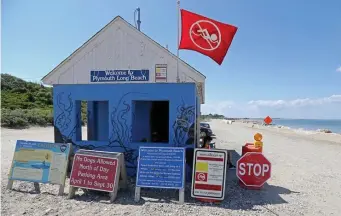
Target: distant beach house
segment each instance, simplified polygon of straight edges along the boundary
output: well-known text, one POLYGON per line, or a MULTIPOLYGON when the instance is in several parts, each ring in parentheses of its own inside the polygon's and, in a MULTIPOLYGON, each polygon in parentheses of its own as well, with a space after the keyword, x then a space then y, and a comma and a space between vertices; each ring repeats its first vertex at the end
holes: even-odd
POLYGON ((139 146, 182 147, 193 147, 198 138, 200 109, 200 105, 205 102, 205 76, 174 55, 159 44, 118 16, 92 37, 42 79, 44 84, 53 85, 54 125, 55 129, 55 143, 72 142, 74 151, 81 148, 93 150, 123 152, 128 170, 128 174, 135 175, 139 146), (87 101, 87 140, 81 130, 81 101, 87 101))

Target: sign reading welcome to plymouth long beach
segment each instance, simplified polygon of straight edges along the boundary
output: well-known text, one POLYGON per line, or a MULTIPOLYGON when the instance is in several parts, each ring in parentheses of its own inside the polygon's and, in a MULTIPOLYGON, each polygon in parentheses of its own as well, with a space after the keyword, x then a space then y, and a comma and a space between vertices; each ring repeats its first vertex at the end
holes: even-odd
POLYGON ((90 82, 120 82, 141 81, 149 81, 149 70, 143 70, 107 70, 91 71, 90 78, 90 82))

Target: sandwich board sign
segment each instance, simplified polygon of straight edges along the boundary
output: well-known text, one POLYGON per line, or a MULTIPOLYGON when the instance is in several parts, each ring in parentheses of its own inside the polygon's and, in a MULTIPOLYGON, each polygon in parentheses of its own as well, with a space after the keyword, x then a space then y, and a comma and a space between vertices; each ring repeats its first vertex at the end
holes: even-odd
POLYGON ((153 188, 179 189, 179 201, 181 204, 184 203, 185 172, 185 148, 175 147, 140 147, 139 152, 137 175, 135 194, 135 200, 137 203, 140 199, 140 189, 144 187, 153 188))
POLYGON ((106 192, 109 192, 111 197, 110 201, 113 202, 116 198, 119 187, 120 176, 123 182, 123 186, 125 189, 127 180, 123 154, 114 152, 104 152, 100 151, 84 150, 81 149, 75 153, 70 179, 70 187, 69 198, 72 198, 75 194, 77 188, 82 188, 106 192))
POLYGON ((191 197, 205 199, 222 200, 224 199, 225 191, 226 172, 227 166, 227 158, 228 154, 227 150, 215 149, 198 149, 198 148, 194 150, 194 161, 192 182, 191 197))
POLYGON ((54 143, 33 141, 17 140, 14 154, 12 164, 9 175, 9 179, 7 189, 12 189, 14 179, 15 180, 34 182, 35 191, 40 192, 39 183, 47 183, 60 185, 59 191, 58 195, 63 195, 67 168, 71 145, 68 143, 54 143))

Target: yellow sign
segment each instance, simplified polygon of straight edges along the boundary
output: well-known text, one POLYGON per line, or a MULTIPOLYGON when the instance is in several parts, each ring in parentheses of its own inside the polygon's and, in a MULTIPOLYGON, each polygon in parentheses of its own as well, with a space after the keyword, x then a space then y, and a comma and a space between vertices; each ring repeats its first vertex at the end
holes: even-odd
POLYGON ((51 150, 38 149, 34 150, 30 149, 21 149, 17 151, 16 151, 14 155, 14 160, 19 161, 43 161, 51 163, 52 154, 51 150))
POLYGON ((197 162, 196 165, 196 171, 203 172, 208 172, 208 163, 206 162, 197 162))
POLYGON ((254 146, 257 148, 262 148, 263 146, 262 138, 263 138, 261 134, 260 133, 256 133, 254 136, 255 142, 254 141, 254 146))
POLYGON ((258 133, 257 132, 254 136, 254 139, 257 141, 261 141, 263 137, 262 138, 262 134, 258 133))
POLYGON ((261 141, 256 141, 254 144, 255 147, 258 148, 262 148, 263 146, 263 142, 261 141))

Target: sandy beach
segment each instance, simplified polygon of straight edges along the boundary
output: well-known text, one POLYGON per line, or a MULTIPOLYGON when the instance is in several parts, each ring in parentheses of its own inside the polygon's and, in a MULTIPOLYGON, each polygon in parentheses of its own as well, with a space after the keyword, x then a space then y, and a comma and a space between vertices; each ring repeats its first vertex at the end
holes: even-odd
POLYGON ((186 188, 184 205, 177 204, 178 192, 174 190, 148 190, 142 189, 142 199, 140 203, 134 203, 134 185, 130 184, 129 190, 119 192, 117 200, 111 205, 108 197, 96 194, 91 194, 87 196, 80 196, 76 199, 67 200, 68 182, 65 188, 65 193, 63 197, 56 196, 59 187, 51 185, 41 185, 41 194, 33 193, 33 183, 21 182, 14 183, 13 191, 6 190, 8 172, 12 160, 15 143, 17 139, 44 141, 53 141, 53 128, 33 128, 25 130, 18 130, 2 129, 1 148, 1 215, 136 215, 292 215, 341 215, 341 170, 339 165, 341 156, 341 134, 327 134, 315 132, 297 131, 289 129, 268 127, 236 122, 232 124, 227 124, 220 120, 209 121, 214 132, 217 136, 216 141, 216 147, 236 151, 233 155, 234 163, 241 153, 241 146, 247 142, 253 142, 253 135, 257 132, 262 133, 264 144, 264 154, 272 162, 272 177, 264 186, 262 190, 258 191, 247 190, 240 188, 234 170, 229 170, 226 185, 225 200, 219 205, 200 203, 190 197, 190 184, 186 188))

